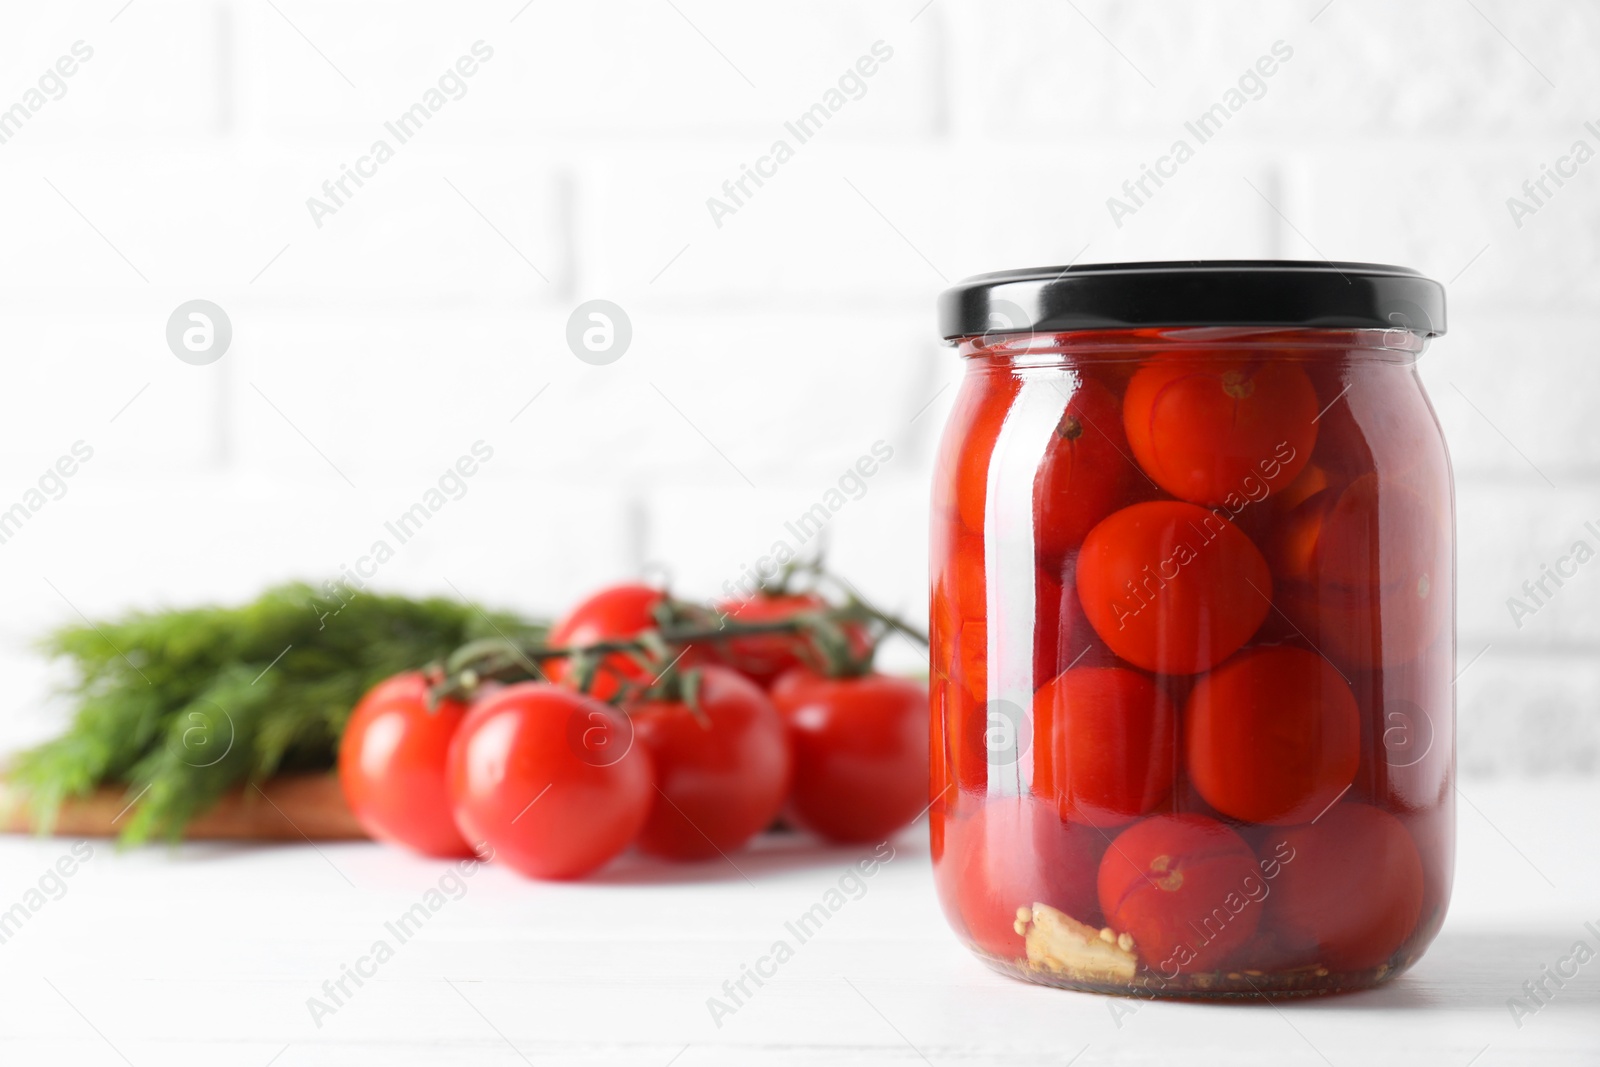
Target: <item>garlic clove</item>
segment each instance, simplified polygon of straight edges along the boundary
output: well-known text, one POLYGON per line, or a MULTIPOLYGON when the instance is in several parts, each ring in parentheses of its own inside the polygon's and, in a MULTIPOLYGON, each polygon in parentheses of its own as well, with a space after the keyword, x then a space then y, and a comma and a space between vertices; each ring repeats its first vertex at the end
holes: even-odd
POLYGON ((1128 933, 1117 934, 1109 929, 1097 930, 1048 905, 1034 902, 1031 909, 1019 908, 1015 929, 1024 936, 1028 962, 1035 967, 1082 980, 1127 982, 1134 978, 1139 961, 1128 933))

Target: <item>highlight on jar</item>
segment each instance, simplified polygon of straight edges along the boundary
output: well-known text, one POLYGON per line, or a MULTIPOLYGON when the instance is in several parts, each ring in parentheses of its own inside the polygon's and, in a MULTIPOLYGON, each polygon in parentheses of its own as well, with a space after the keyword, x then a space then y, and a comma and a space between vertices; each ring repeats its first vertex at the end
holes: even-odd
POLYGON ((962 384, 939 448, 933 495, 931 560, 932 850, 940 899, 953 930, 992 968, 1037 983, 1110 993, 1192 997, 1310 995, 1374 987, 1415 963, 1440 929, 1451 892, 1454 828, 1454 522, 1450 459, 1415 365, 1430 340, 1445 333, 1444 287, 1405 268, 1351 263, 1220 261, 1072 266, 977 275, 942 294, 939 327, 965 364, 962 384))

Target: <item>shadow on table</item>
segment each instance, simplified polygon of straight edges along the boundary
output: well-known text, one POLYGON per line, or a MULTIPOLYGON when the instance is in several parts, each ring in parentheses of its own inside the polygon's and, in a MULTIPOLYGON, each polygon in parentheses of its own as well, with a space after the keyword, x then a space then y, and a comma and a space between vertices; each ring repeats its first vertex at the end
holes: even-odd
MULTIPOLYGON (((848 846, 829 844, 805 833, 784 831, 763 834, 748 846, 728 854, 697 862, 677 862, 661 860, 631 852, 584 880, 589 884, 602 885, 681 884, 748 880, 752 882, 800 869, 839 868, 875 858, 876 843, 848 846)), ((889 839, 897 857, 926 850, 926 826, 917 823, 889 839)))
MULTIPOLYGON (((876 852, 880 844, 835 845, 800 831, 767 831, 740 849, 699 862, 677 862, 658 859, 630 850, 600 870, 581 879, 581 884, 596 886, 671 885, 749 881, 753 883, 803 869, 839 869, 889 854, 876 852)), ((163 863, 194 866, 254 859, 277 852, 294 855, 304 849, 308 842, 266 842, 200 841, 132 850, 134 858, 159 852, 163 863)), ((402 849, 385 849, 373 855, 370 842, 364 841, 310 842, 335 873, 353 883, 364 881, 361 872, 385 863, 443 864, 449 861, 418 856, 402 849)), ((928 838, 926 824, 920 821, 900 831, 890 839, 895 858, 927 864, 928 838)))
POLYGON ((1555 928, 1513 934, 1487 931, 1442 932, 1425 955, 1409 972, 1374 990, 1295 1002, 1296 1009, 1333 1011, 1388 1009, 1424 1012, 1434 1008, 1471 1012, 1500 1012, 1511 1020, 1510 997, 1541 1013, 1595 1015, 1600 1008, 1600 964, 1585 964, 1559 988, 1553 979, 1547 980, 1549 996, 1539 993, 1540 1002, 1527 1000, 1524 982, 1539 982, 1558 961, 1572 956, 1576 942, 1587 941, 1590 951, 1596 948, 1594 936, 1577 924, 1570 930, 1555 928))

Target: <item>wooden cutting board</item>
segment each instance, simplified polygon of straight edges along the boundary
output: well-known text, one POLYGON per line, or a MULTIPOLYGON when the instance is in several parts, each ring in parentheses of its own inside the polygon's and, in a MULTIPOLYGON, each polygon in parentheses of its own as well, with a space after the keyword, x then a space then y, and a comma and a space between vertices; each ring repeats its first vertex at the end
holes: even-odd
MULTIPOLYGON (((190 823, 184 835, 187 840, 329 841, 358 840, 367 838, 346 804, 336 774, 283 776, 225 795, 213 809, 190 823)), ((123 788, 104 788, 85 798, 70 801, 63 805, 51 832, 58 837, 112 837, 120 832, 133 798, 123 788)), ((35 823, 25 794, 0 780, 0 833, 35 833, 35 823)))

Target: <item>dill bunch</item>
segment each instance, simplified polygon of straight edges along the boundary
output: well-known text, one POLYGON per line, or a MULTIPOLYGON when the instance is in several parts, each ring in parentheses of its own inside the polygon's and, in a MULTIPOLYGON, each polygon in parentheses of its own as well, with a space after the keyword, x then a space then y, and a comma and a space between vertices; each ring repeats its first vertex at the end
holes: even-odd
POLYGON ((7 771, 8 780, 27 794, 41 829, 48 829, 63 802, 105 786, 123 786, 133 800, 120 838, 125 843, 181 838, 186 825, 231 789, 281 773, 329 770, 335 766, 339 741, 350 712, 365 690, 389 675, 434 662, 468 641, 487 636, 537 642, 546 632, 543 625, 445 598, 417 599, 330 587, 327 596, 300 582, 272 588, 254 601, 238 606, 135 612, 119 619, 65 626, 41 641, 42 652, 69 661, 76 677, 67 690, 77 705, 70 724, 62 735, 15 756, 7 771))

